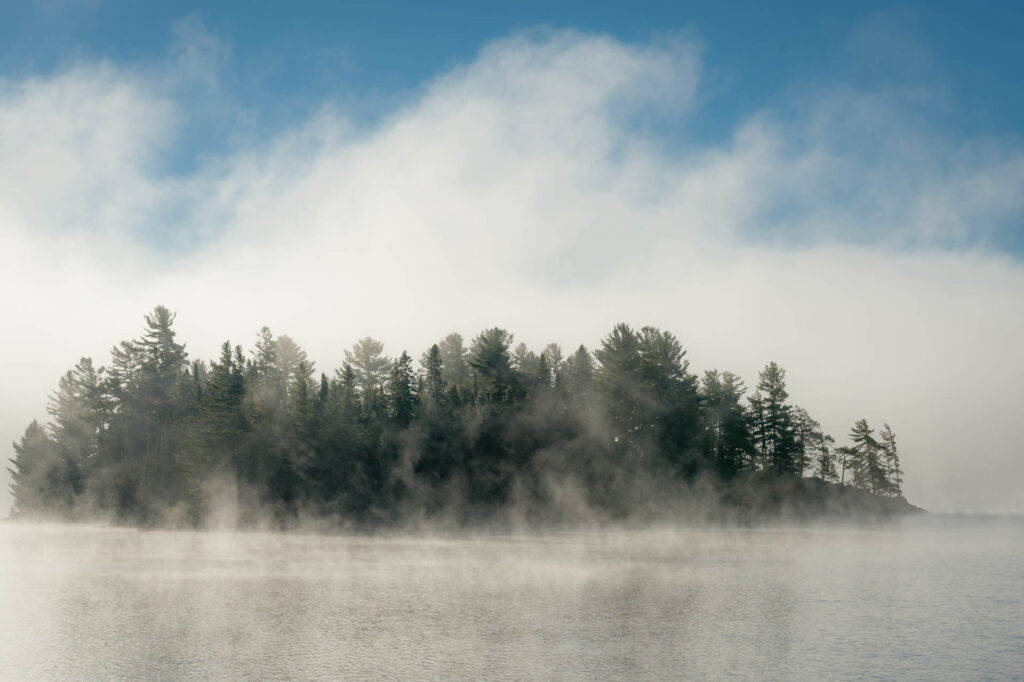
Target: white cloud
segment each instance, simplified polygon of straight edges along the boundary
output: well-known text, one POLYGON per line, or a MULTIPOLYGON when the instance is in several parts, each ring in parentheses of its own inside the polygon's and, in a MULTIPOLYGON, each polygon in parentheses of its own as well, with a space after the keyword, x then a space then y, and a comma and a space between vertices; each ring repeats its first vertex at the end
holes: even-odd
POLYGON ((326 370, 340 364, 343 348, 368 333, 383 339, 391 352, 420 350, 453 328, 471 336, 485 326, 501 324, 532 345, 594 343, 618 320, 658 324, 679 334, 696 368, 733 369, 753 383, 762 364, 775 359, 788 369, 792 395, 840 438, 856 418, 891 422, 904 448, 910 498, 930 508, 1024 511, 1014 475, 1024 468, 1014 460, 1022 368, 1013 355, 1024 340, 1024 272, 1016 262, 977 252, 941 252, 932 244, 971 244, 990 221, 1020 216, 1021 155, 1013 149, 973 154, 976 146, 922 133, 903 146, 862 149, 898 138, 910 126, 898 101, 842 92, 855 117, 835 116, 835 92, 810 95, 795 115, 754 111, 727 145, 670 153, 636 123, 646 115, 685 116, 697 87, 701 52, 689 38, 654 46, 625 45, 608 38, 561 32, 522 35, 488 45, 476 61, 441 76, 374 130, 357 131, 332 109, 260 146, 203 165, 189 178, 165 178, 154 169, 189 104, 113 65, 81 66, 50 78, 6 85, 0 98, 0 241, 7 262, 2 273, 0 435, 11 441, 41 409, 58 376, 83 353, 105 363, 110 345, 138 333, 142 314, 159 302, 179 311, 179 330, 193 354, 210 358, 224 337, 249 345, 261 324, 295 337, 326 370), (165 232, 177 230, 201 236, 201 246, 187 256, 161 254, 138 226, 165 232))

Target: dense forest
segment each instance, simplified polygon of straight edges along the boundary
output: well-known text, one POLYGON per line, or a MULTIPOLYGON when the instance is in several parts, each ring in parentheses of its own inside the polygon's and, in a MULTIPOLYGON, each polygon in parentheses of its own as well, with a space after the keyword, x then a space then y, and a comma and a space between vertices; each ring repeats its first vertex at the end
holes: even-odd
POLYGON ((389 359, 381 342, 367 336, 345 352, 345 364, 330 374, 320 372, 293 339, 261 329, 251 350, 225 342, 215 361, 190 360, 173 327, 175 315, 161 305, 146 317, 141 337, 114 346, 108 366, 98 368, 86 357, 62 377, 48 404, 49 424, 30 423, 10 460, 15 515, 107 520, 140 524, 203 524, 221 505, 236 510, 239 525, 272 522, 282 526, 310 518, 354 528, 436 520, 470 525, 514 512, 525 522, 574 522, 583 518, 624 519, 640 511, 653 516, 697 509, 749 508, 757 490, 776 498, 808 489, 793 482, 813 481, 818 488, 902 503, 902 475, 894 432, 886 424, 877 435, 863 418, 852 425, 848 445, 839 446, 804 409, 788 402, 784 369, 769 362, 749 397, 742 379, 729 372, 710 371, 696 377, 676 336, 653 327, 615 326, 593 352, 582 346, 567 355, 553 342, 538 354, 500 327, 484 330, 467 344, 458 333, 449 334, 421 355, 417 368, 407 351, 389 359))

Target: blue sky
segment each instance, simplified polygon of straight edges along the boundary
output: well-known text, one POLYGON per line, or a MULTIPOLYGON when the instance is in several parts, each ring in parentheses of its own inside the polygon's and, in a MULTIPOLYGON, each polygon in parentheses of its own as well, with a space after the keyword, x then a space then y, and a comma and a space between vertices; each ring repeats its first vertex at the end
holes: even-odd
MULTIPOLYGON (((525 29, 545 27, 609 35, 628 43, 657 42, 684 33, 699 43, 704 67, 699 91, 686 115, 645 122, 661 144, 674 148, 725 142, 747 117, 768 107, 783 116, 822 89, 840 86, 860 91, 927 91, 927 97, 908 94, 905 105, 917 125, 947 140, 994 138, 1001 144, 1023 144, 1024 88, 1015 87, 1024 58, 1023 13, 1011 3, 831 3, 523 2, 499 4, 468 2, 143 3, 95 0, 50 0, 32 3, 5 3, 0 10, 0 75, 9 80, 49 75, 78 63, 105 61, 142 70, 159 70, 173 55, 183 36, 200 31, 217 45, 210 68, 217 72, 217 93, 179 91, 176 96, 193 99, 171 147, 157 159, 163 173, 190 174, 205 160, 257 139, 271 137, 306 120, 327 103, 340 107, 351 120, 371 127, 409 100, 437 75, 474 60, 483 45, 525 29)), ((1024 254, 1024 232, 1018 219, 994 219, 977 245, 1019 256, 1024 254)), ((850 233, 852 243, 864 236, 850 233)))
POLYGON ((143 313, 161 303, 179 312, 177 326, 193 358, 212 358, 225 338, 247 346, 262 325, 295 338, 327 373, 341 364, 344 349, 368 334, 384 340, 387 353, 418 352, 454 329, 469 338, 488 326, 506 326, 531 347, 595 345, 615 323, 654 324, 678 334, 695 368, 738 372, 750 384, 770 359, 786 367, 791 397, 841 440, 855 419, 891 423, 904 449, 909 498, 929 509, 1024 512, 1019 451, 1020 386, 1024 384, 1024 155, 1021 14, 1008 3, 701 3, 509 3, 497 9, 480 3, 208 3, 204 5, 48 0, 0 4, 0 290, 0 436, 3 443, 18 439, 31 418, 46 420, 45 397, 83 354, 105 365, 111 346, 138 333, 143 313))

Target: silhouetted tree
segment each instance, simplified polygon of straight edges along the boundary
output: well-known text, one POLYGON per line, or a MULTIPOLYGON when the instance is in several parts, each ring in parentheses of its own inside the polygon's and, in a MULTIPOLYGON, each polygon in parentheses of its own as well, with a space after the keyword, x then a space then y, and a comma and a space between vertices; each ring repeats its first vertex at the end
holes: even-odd
POLYGON ((874 432, 869 426, 866 420, 862 419, 856 422, 851 431, 850 436, 854 444, 852 465, 853 473, 854 486, 879 494, 885 493, 887 488, 886 472, 880 457, 880 446, 873 436, 874 432))
POLYGON ((702 381, 701 402, 705 452, 708 458, 716 463, 720 475, 728 480, 747 467, 753 449, 750 439, 747 416, 741 402, 742 397, 746 390, 741 379, 730 372, 719 373, 716 369, 705 373, 702 381))
POLYGON ((897 497, 902 496, 902 471, 899 460, 895 435, 890 426, 886 422, 881 433, 881 446, 884 456, 888 494, 897 497))
POLYGON ((799 447, 791 413, 791 407, 785 403, 788 398, 785 383, 785 371, 774 362, 770 362, 760 373, 756 392, 749 400, 750 404, 753 440, 758 453, 761 468, 770 468, 778 472, 799 473, 801 464, 799 454, 799 447))

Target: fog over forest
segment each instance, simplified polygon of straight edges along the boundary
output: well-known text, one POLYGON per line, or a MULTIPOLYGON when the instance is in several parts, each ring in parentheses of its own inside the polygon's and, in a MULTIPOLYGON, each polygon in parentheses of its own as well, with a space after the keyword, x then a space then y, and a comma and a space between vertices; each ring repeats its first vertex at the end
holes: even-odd
POLYGON ((772 361, 761 370, 752 394, 735 373, 713 370, 696 377, 676 336, 655 327, 617 324, 592 353, 583 345, 565 354, 556 342, 535 353, 502 327, 483 330, 469 344, 455 331, 422 353, 417 371, 407 350, 394 359, 383 355, 383 342, 366 336, 345 353, 346 362, 327 376, 294 340, 263 327, 249 352, 225 340, 218 360, 191 360, 174 329, 175 313, 159 305, 146 318, 141 336, 116 344, 105 367, 83 358, 63 376, 49 402, 50 423, 29 423, 9 467, 17 518, 53 518, 166 526, 291 527, 308 522, 368 529, 408 525, 538 527, 616 522, 752 522, 862 517, 883 518, 919 511, 906 503, 896 435, 888 423, 877 430, 858 418, 842 446, 805 409, 789 403, 785 370, 772 361))
MULTIPOLYGON (((139 335, 141 314, 159 301, 181 314, 174 325, 192 359, 216 360, 223 339, 248 346, 260 324, 294 339, 324 372, 343 366, 346 351, 367 334, 384 342, 386 356, 420 353, 454 330, 469 341, 482 330, 500 326, 537 353, 551 342, 594 349, 616 323, 631 319, 675 333, 695 373, 728 368, 752 388, 768 360, 786 369, 788 394, 839 440, 857 418, 897 429, 909 500, 934 511, 1022 512, 1019 423, 1024 367, 1017 355, 1024 342, 1024 274, 1018 261, 988 250, 986 226, 1021 219, 1024 155, 1011 140, 955 140, 919 122, 919 114, 942 89, 866 91, 842 84, 807 88, 784 113, 771 107, 749 112, 719 142, 691 141, 686 133, 689 112, 700 105, 708 77, 704 49, 692 34, 644 45, 573 31, 533 31, 488 43, 475 59, 436 75, 370 125, 348 115, 343 102, 325 101, 305 122, 267 137, 238 133, 229 151, 171 172, 168 150, 187 128, 188 104, 199 95, 216 100, 222 45, 200 25, 189 24, 161 62, 134 69, 111 61, 81 59, 44 76, 5 80, 0 91, 0 282, 1 438, 17 442, 32 419, 47 421, 46 397, 82 355, 105 365, 111 346, 139 335), (685 131, 669 145, 658 133, 665 121, 685 131)), ((2 485, 0 509, 13 502, 2 485)))

